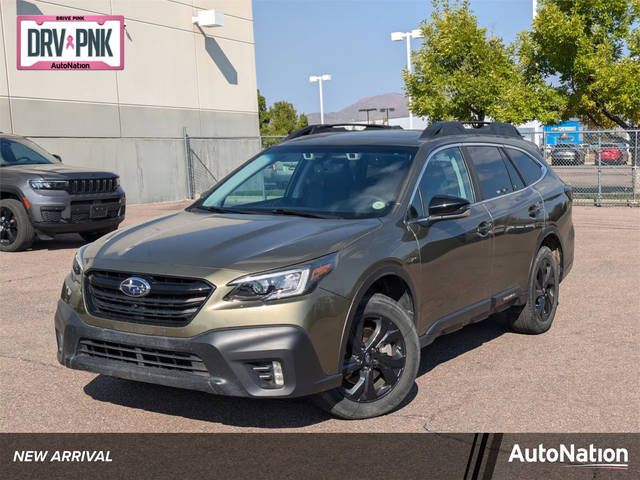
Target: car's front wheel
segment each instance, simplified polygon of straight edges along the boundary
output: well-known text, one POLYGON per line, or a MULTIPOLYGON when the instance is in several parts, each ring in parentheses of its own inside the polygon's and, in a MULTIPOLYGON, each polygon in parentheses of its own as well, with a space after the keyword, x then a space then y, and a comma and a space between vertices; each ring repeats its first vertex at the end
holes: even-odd
POLYGON ((35 232, 23 204, 19 200, 11 199, 0 200, 0 251, 11 252, 22 250, 29 248, 35 239, 35 232))
POLYGON ((420 358, 420 350, 418 337, 412 318, 396 301, 382 294, 374 294, 367 302, 362 314, 355 320, 350 333, 343 365, 343 379, 342 386, 335 389, 318 395, 316 399, 318 405, 333 415, 345 419, 360 419, 373 417, 385 414, 399 406, 409 393, 414 383, 418 370, 420 358))

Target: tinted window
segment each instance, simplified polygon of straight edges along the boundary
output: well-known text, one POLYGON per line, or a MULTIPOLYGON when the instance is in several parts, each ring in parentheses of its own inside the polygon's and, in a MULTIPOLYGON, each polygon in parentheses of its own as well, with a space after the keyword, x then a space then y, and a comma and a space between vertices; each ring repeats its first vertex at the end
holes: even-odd
POLYGON ((45 164, 58 163, 54 157, 32 142, 25 139, 18 140, 0 139, 0 166, 19 165, 45 164))
POLYGON ((417 149, 412 147, 360 146, 339 147, 333 146, 300 146, 290 145, 273 148, 257 157, 219 185, 198 204, 203 207, 224 208, 242 213, 275 213, 279 210, 292 210, 326 216, 348 218, 379 217, 389 212, 396 201, 400 188, 417 149))
POLYGON ((501 152, 497 147, 479 146, 467 147, 471 160, 477 172, 484 199, 491 199, 509 192, 513 191, 511 181, 506 167, 503 161, 501 152))
POLYGON ((417 190, 410 205, 408 215, 409 219, 421 218, 425 217, 422 203, 421 198, 420 192, 417 190))
POLYGON ((431 157, 420 182, 420 189, 422 193, 424 208, 427 209, 433 197, 437 195, 446 195, 463 198, 473 202, 473 194, 469 174, 459 148, 450 148, 437 153, 431 157))
POLYGON ((541 177, 542 171, 540 165, 525 153, 514 149, 507 149, 508 154, 516 166, 523 177, 527 185, 535 182, 541 177))
POLYGON ((525 185, 520 175, 514 166, 509 159, 505 156, 503 156, 503 159, 508 171, 512 182, 513 190, 517 190, 524 189, 525 185))

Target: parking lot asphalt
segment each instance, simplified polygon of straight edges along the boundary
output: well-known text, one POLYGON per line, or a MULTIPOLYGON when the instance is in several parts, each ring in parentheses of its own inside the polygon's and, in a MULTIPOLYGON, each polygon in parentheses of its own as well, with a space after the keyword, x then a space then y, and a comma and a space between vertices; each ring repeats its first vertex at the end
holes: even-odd
MULTIPOLYGON (((218 397, 202 393, 128 381, 64 368, 56 362, 53 317, 63 278, 70 269, 75 250, 83 244, 79 236, 67 234, 54 240, 37 242, 30 251, 0 255, 0 432, 200 432, 247 431, 382 432, 431 431, 448 432, 481 431, 516 432, 639 432, 640 426, 640 209, 575 207, 576 247, 574 268, 560 288, 560 302, 552 329, 540 337, 512 333, 500 315, 441 338, 423 351, 420 371, 409 401, 404 407, 384 417, 361 421, 338 421, 317 410, 308 399, 282 400, 256 400, 218 397)), ((184 203, 129 206, 127 225, 183 208, 184 203)))

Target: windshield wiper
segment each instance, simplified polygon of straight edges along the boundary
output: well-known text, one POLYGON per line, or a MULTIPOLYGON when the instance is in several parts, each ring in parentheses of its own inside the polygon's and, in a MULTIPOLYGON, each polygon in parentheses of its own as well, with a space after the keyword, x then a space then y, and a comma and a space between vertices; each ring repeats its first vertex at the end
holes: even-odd
POLYGON ((311 218, 340 218, 336 216, 316 214, 310 212, 286 209, 281 208, 273 209, 232 209, 220 207, 199 205, 201 206, 194 207, 196 208, 216 213, 243 214, 249 214, 266 215, 270 214, 281 215, 287 215, 311 218))
POLYGON ((255 213, 253 212, 245 211, 241 210, 231 209, 219 207, 209 206, 205 206, 201 205, 196 207, 198 209, 209 211, 215 213, 223 213, 242 214, 246 214, 255 213))
POLYGON ((332 218, 336 218, 329 215, 316 214, 304 211, 293 210, 287 209, 279 208, 277 209, 273 209, 268 211, 268 213, 279 215, 287 215, 304 217, 311 218, 325 218, 323 219, 332 218))

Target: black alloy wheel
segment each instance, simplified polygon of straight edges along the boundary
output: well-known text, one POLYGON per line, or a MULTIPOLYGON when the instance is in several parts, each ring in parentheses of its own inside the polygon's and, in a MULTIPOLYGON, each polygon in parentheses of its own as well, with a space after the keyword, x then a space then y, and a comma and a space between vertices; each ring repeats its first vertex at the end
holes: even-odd
POLYGON ((355 327, 350 346, 347 353, 343 369, 343 382, 342 387, 345 398, 360 403, 373 402, 385 396, 394 388, 401 376, 405 367, 406 359, 406 351, 402 333, 392 320, 381 316, 363 315, 355 327))
POLYGON ((7 247, 11 245, 16 241, 18 234, 18 221, 11 209, 4 207, 0 207, 0 244, 7 247))
POLYGON ((540 321, 546 323, 551 315, 555 303, 557 286, 553 266, 549 260, 546 258, 539 263, 535 279, 535 311, 540 321))

